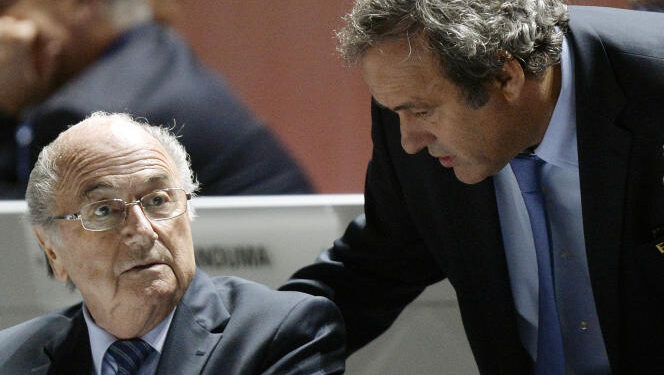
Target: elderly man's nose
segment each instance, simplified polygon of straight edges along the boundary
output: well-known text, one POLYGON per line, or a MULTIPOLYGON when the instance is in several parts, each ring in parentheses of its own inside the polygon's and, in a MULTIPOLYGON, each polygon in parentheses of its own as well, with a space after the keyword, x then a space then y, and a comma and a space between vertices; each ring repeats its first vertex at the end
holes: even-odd
POLYGON ((129 247, 135 249, 151 248, 158 237, 151 223, 138 204, 134 204, 127 207, 125 222, 122 228, 121 233, 123 242, 129 247))

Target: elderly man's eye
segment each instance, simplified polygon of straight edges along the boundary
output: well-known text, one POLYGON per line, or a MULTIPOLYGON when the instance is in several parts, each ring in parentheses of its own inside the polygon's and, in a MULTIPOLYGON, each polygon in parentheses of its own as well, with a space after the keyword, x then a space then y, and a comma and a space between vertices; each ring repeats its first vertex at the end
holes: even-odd
POLYGON ((96 207, 93 212, 94 216, 97 217, 105 217, 111 214, 112 209, 110 206, 106 205, 103 205, 96 207))
POLYGON ((170 199, 169 195, 165 192, 159 192, 149 197, 149 199, 143 204, 145 205, 153 207, 158 207, 169 202, 171 200, 170 199))
POLYGON ((164 203, 164 199, 162 197, 158 196, 151 199, 150 204, 153 206, 159 206, 164 203))

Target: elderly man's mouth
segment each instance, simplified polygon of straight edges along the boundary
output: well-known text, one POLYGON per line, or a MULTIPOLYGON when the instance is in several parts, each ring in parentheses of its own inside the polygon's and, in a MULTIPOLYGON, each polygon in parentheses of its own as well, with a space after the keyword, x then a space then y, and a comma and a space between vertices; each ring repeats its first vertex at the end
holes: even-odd
POLYGON ((164 265, 163 263, 155 262, 151 262, 153 263, 148 263, 136 265, 130 268, 123 272, 124 273, 129 273, 138 272, 146 270, 155 270, 164 265))

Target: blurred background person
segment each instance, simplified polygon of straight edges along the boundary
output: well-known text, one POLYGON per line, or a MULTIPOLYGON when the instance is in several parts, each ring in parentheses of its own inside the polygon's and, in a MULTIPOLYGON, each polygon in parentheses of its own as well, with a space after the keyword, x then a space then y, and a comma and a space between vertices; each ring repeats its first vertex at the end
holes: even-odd
MULTIPOLYGON (((39 151, 69 125, 78 122, 95 110, 124 111, 146 119, 153 124, 173 125, 191 156, 192 166, 201 184, 201 195, 308 193, 312 191, 309 181, 285 149, 266 127, 259 123, 230 90, 221 78, 199 63, 186 44, 175 32, 153 20, 153 10, 148 0, 65 0, 56 2, 44 0, 2 0, 0 4, 0 152, 0 197, 22 199, 29 171, 39 151)), ((165 19, 168 9, 165 2, 158 14, 165 19)))
POLYGON ((650 11, 663 12, 664 10, 664 0, 631 0, 632 7, 636 10, 641 10, 650 11))

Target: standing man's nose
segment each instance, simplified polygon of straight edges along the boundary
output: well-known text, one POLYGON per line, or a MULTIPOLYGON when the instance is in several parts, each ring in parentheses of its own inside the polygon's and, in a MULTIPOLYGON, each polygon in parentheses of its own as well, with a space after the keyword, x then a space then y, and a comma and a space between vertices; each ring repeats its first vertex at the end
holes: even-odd
POLYGON ((400 123, 401 141, 402 147, 406 153, 411 154, 417 153, 435 141, 435 136, 423 127, 417 120, 407 119, 407 115, 400 115, 400 123))

